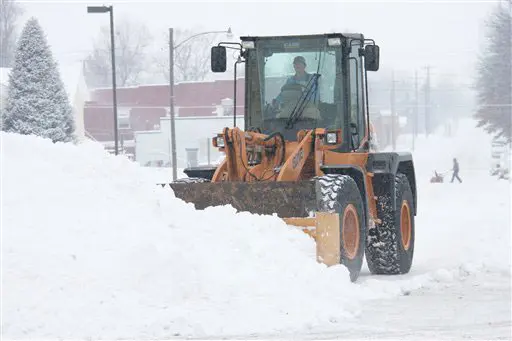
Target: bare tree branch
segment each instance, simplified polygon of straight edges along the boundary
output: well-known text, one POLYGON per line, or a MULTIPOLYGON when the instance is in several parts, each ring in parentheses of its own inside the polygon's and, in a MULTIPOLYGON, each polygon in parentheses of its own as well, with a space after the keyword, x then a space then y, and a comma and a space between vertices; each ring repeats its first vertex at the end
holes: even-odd
MULTIPOLYGON (((219 39, 219 35, 215 34, 205 34, 192 39, 175 48, 174 55, 174 63, 175 81, 198 81, 203 80, 210 72, 210 47, 219 39)), ((169 53, 168 46, 169 36, 167 31, 164 38, 166 48, 162 48, 160 53, 154 58, 154 62, 157 66, 166 81, 169 81, 169 53)), ((198 33, 192 30, 186 30, 176 29, 174 32, 174 45, 176 46, 191 36, 198 33)))
POLYGON ((9 67, 12 65, 14 57, 14 53, 16 49, 17 21, 24 12, 21 6, 14 0, 4 0, 0 2, 0 67, 9 67))
MULTIPOLYGON (((116 26, 115 33, 116 77, 117 85, 123 86, 135 85, 139 83, 139 78, 142 72, 147 68, 146 57, 146 51, 151 42, 152 38, 146 25, 128 21, 122 21, 116 26)), ((111 85, 111 62, 110 29, 108 25, 101 28, 100 36, 94 45, 93 51, 87 58, 85 62, 85 74, 88 85, 92 87, 105 87, 111 85)))

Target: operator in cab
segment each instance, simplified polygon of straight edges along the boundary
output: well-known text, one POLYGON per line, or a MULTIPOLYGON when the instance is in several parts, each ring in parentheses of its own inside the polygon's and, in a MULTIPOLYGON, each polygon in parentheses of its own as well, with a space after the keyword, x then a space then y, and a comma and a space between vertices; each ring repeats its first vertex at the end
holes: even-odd
MULTIPOLYGON (((295 75, 289 77, 281 89, 281 91, 277 97, 272 101, 272 106, 276 108, 282 109, 278 117, 288 117, 302 95, 308 84, 312 79, 314 75, 306 71, 307 64, 305 58, 302 56, 296 56, 293 61, 293 66, 295 71, 295 75)), ((319 101, 319 97, 317 84, 316 82, 311 85, 311 89, 309 94, 306 98, 306 109, 302 116, 306 118, 319 119, 319 114, 318 110, 311 110, 313 105, 319 101)))
MULTIPOLYGON (((296 74, 288 78, 281 91, 288 85, 300 85, 304 90, 310 80, 314 76, 306 71, 307 66, 305 58, 302 56, 296 56, 293 61, 293 66, 296 74)), ((273 105, 276 106, 282 103, 282 91, 273 101, 273 105)), ((310 95, 308 99, 311 99, 313 94, 318 100, 318 94, 316 84, 313 84, 313 88, 310 95)))

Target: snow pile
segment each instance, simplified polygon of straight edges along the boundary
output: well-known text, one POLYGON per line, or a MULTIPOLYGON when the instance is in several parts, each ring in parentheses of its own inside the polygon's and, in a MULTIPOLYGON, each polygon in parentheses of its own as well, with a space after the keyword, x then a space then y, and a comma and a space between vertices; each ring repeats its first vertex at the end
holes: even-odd
POLYGON ((238 213, 229 207, 212 208, 204 211, 195 211, 192 206, 174 198, 171 190, 155 186, 150 171, 123 158, 108 155, 97 145, 88 143, 78 146, 56 144, 34 137, 2 133, 3 287, 3 326, 5 335, 14 338, 29 336, 44 337, 143 338, 190 334, 194 335, 282 330, 327 324, 349 317, 358 295, 345 295, 352 289, 347 270, 341 266, 327 268, 315 262, 313 241, 305 234, 285 225, 279 218, 238 213))
MULTIPOLYGON (((120 157, 109 155, 98 144, 86 143, 77 146, 57 144, 35 137, 2 133, 2 198, 3 334, 10 338, 34 337, 43 338, 163 338, 177 336, 247 335, 251 333, 304 332, 313 329, 334 329, 358 314, 365 300, 396 297, 421 288, 444 286, 478 272, 494 271, 510 277, 510 215, 510 199, 507 188, 484 170, 465 175, 464 165, 472 153, 459 157, 463 184, 429 184, 423 169, 418 168, 419 212, 416 222, 416 243, 414 263, 410 274, 402 276, 373 276, 363 273, 358 283, 350 283, 347 269, 341 266, 327 268, 315 261, 315 244, 308 236, 275 217, 237 213, 230 207, 213 207, 201 212, 175 198, 171 190, 155 186, 155 172, 120 157)), ((472 130, 467 130, 457 145, 448 139, 431 137, 421 153, 415 154, 415 163, 430 167, 447 144, 462 151, 468 140, 481 138, 472 130)), ((445 157, 450 162, 451 152, 446 152, 445 157)))

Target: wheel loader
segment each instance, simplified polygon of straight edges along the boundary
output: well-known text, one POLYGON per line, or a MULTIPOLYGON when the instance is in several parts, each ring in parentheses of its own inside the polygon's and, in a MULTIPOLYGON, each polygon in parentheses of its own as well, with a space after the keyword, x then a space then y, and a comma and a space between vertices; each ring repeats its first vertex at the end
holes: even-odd
POLYGON ((409 272, 413 257, 415 237, 415 217, 417 213, 417 195, 415 173, 412 154, 402 152, 377 152, 372 149, 372 136, 370 127, 367 73, 379 70, 379 46, 371 39, 365 39, 362 34, 329 33, 322 34, 279 36, 242 36, 239 42, 222 42, 211 48, 211 68, 213 72, 225 72, 227 68, 227 49, 237 50, 234 66, 235 82, 237 65, 245 64, 244 124, 242 128, 236 126, 236 86, 234 97, 234 121, 232 127, 226 127, 212 138, 213 146, 225 155, 220 165, 208 167, 191 167, 184 170, 188 178, 176 180, 169 184, 177 198, 194 204, 197 209, 229 204, 237 210, 267 215, 275 215, 308 234, 316 243, 317 261, 328 266, 341 264, 347 268, 352 282, 357 280, 365 257, 371 274, 403 274, 409 272))

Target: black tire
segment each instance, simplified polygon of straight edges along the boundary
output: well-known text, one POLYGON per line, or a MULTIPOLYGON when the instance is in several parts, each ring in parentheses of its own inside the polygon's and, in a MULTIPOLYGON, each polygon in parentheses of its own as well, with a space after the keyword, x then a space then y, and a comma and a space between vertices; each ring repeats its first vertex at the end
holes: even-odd
POLYGON ((190 178, 183 178, 173 181, 173 183, 201 183, 210 182, 210 180, 205 178, 192 177, 190 178))
POLYGON ((340 220, 340 263, 346 266, 350 273, 350 281, 355 282, 359 276, 362 266, 364 257, 366 234, 366 225, 363 200, 357 185, 353 178, 347 175, 330 174, 314 178, 317 182, 318 207, 318 211, 334 213, 338 213, 340 220), (350 245, 345 245, 343 234, 349 228, 348 223, 357 230, 359 238, 355 238, 350 245), (356 216, 357 218, 357 225, 352 225, 356 216), (344 226, 344 221, 348 221, 347 226, 344 226))
POLYGON ((409 272, 411 267, 414 253, 415 231, 413 196, 409 182, 406 176, 402 173, 398 173, 395 178, 395 196, 394 198, 397 209, 393 210, 391 194, 377 197, 377 213, 382 223, 369 228, 366 249, 366 258, 369 270, 373 274, 383 274, 387 275, 404 274, 409 272), (407 215, 409 220, 410 224, 407 223, 407 215), (404 227, 404 233, 402 233, 402 227, 404 227))

